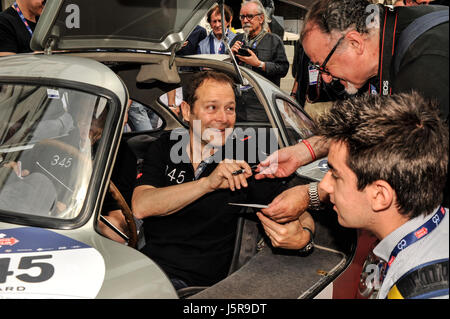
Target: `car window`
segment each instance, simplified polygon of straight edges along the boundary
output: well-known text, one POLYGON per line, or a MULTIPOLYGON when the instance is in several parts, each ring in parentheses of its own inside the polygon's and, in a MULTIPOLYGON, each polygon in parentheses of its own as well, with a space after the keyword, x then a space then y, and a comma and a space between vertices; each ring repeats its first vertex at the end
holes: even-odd
POLYGON ((132 101, 128 113, 128 119, 127 123, 131 131, 135 132, 150 131, 157 130, 161 128, 164 123, 161 117, 151 109, 137 101, 132 101))
POLYGON ((283 121, 289 145, 297 144, 300 140, 305 139, 313 135, 314 122, 310 119, 299 109, 293 104, 283 99, 277 99, 276 102, 277 107, 283 121))
POLYGON ((109 107, 107 100, 103 97, 78 91, 54 87, 23 85, 0 85, 0 211, 7 214, 24 214, 64 219, 71 219, 77 217, 83 204, 92 171, 92 164, 95 159, 97 146, 101 138, 109 107))

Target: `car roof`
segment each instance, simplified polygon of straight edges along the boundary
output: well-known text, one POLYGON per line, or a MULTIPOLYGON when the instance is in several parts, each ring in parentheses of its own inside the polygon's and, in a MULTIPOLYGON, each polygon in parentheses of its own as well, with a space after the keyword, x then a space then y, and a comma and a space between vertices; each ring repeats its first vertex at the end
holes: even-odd
POLYGON ((167 52, 172 50, 175 44, 180 47, 195 27, 202 19, 210 8, 215 4, 216 0, 172 0, 168 1, 154 0, 135 0, 131 1, 115 0, 97 0, 93 1, 81 0, 48 0, 34 32, 30 45, 35 52, 47 49, 56 50, 122 49, 134 49, 167 52))
POLYGON ((121 104, 124 105, 126 97, 126 90, 122 82, 114 72, 104 65, 91 59, 88 59, 63 55, 19 54, 0 58, 0 81, 3 78, 9 78, 29 80, 31 79, 38 80, 46 79, 68 81, 100 87, 104 88, 115 93, 120 100, 121 104))

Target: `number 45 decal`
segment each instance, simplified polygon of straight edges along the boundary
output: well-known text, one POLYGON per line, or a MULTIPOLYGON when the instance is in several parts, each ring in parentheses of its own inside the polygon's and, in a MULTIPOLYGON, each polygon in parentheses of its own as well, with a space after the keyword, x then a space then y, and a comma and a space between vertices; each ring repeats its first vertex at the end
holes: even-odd
MULTIPOLYGON (((22 281, 30 283, 36 283, 45 281, 49 279, 53 276, 55 270, 53 265, 45 262, 36 262, 36 260, 48 259, 52 258, 52 255, 43 255, 39 256, 25 256, 21 258, 17 269, 27 270, 33 268, 40 268, 40 273, 36 276, 32 276, 26 273, 21 274, 16 276, 16 278, 22 281)), ((0 258, 0 284, 5 283, 8 276, 13 276, 15 271, 10 271, 9 268, 11 258, 0 258)))

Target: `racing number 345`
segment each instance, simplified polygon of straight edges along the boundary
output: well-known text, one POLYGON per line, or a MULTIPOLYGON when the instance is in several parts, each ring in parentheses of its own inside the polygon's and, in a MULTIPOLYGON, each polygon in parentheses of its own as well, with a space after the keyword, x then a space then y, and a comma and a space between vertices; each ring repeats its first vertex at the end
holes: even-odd
MULTIPOLYGON (((36 276, 32 276, 26 273, 16 275, 16 278, 22 281, 30 283, 34 283, 41 282, 45 281, 49 279, 53 276, 55 270, 53 265, 49 263, 43 262, 36 262, 36 260, 48 259, 52 258, 52 255, 43 255, 39 256, 25 256, 21 258, 17 269, 28 270, 35 267, 40 268, 40 273, 36 276)), ((8 276, 13 276, 15 272, 9 269, 11 258, 0 258, 0 284, 5 283, 8 276)))

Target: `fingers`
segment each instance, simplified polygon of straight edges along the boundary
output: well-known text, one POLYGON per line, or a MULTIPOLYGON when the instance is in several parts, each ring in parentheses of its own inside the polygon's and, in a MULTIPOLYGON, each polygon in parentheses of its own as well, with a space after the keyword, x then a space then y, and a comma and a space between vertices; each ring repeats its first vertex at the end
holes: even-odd
POLYGON ((263 161, 260 162, 256 170, 257 174, 255 175, 255 179, 260 180, 258 179, 269 178, 274 178, 278 177, 274 174, 277 172, 278 168, 278 150, 270 155, 263 161))
POLYGON ((281 248, 290 249, 300 248, 302 246, 297 244, 301 237, 301 231, 302 233, 301 225, 298 220, 294 221, 284 224, 278 223, 265 216, 260 212, 256 212, 257 215, 261 222, 263 227, 273 246, 281 248))
POLYGON ((240 41, 236 41, 232 47, 231 49, 235 54, 238 51, 242 44, 240 41))
POLYGON ((224 160, 219 165, 216 169, 218 175, 220 180, 215 188, 229 188, 233 191, 242 187, 248 187, 247 179, 252 175, 251 167, 244 161, 224 160))

